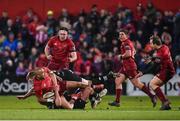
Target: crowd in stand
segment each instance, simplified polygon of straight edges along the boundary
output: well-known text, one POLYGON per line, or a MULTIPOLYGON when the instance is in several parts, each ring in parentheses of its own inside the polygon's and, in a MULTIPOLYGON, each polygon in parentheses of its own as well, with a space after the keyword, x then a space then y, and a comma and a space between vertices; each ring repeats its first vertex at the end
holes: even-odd
POLYGON ((14 80, 14 77, 24 77, 28 71, 32 69, 36 66, 40 66, 47 65, 47 60, 44 54, 44 48, 48 40, 51 36, 55 35, 59 27, 67 27, 69 30, 69 36, 75 43, 78 54, 78 60, 71 65, 71 68, 79 75, 89 78, 95 76, 107 74, 110 70, 118 71, 119 66, 121 66, 116 56, 119 52, 119 47, 118 32, 122 29, 127 29, 130 33, 129 37, 134 43, 136 50, 136 61, 141 71, 147 67, 143 60, 143 55, 148 53, 151 49, 148 44, 150 35, 159 35, 164 43, 169 46, 171 50, 176 70, 176 73, 180 75, 180 10, 175 13, 168 11, 160 11, 154 7, 152 3, 148 2, 147 6, 143 6, 140 2, 136 7, 136 11, 132 11, 126 7, 119 4, 115 12, 113 13, 104 9, 98 10, 98 5, 93 5, 90 12, 85 12, 82 8, 78 15, 71 15, 67 9, 63 8, 58 17, 54 16, 53 10, 47 11, 47 20, 41 20, 36 13, 36 12, 29 8, 24 16, 18 16, 14 19, 8 16, 8 12, 4 11, 0 17, 0 77, 4 77, 8 76, 14 80))

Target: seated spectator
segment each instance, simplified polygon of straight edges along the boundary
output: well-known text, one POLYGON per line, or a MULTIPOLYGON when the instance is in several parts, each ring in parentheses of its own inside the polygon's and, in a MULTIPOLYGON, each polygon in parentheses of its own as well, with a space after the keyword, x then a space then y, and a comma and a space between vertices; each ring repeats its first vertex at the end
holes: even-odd
POLYGON ((35 67, 46 67, 48 64, 48 60, 45 55, 44 53, 41 53, 37 59, 36 59, 35 63, 35 67))
POLYGON ((2 16, 0 18, 0 30, 2 30, 3 35, 5 30, 5 29, 7 26, 7 20, 9 19, 8 12, 6 11, 2 11, 2 16))
POLYGON ((14 33, 10 32, 12 33, 9 33, 8 38, 4 41, 2 46, 3 46, 4 49, 8 49, 12 51, 12 50, 16 50, 17 48, 17 39, 16 41, 14 33))
POLYGON ((28 71, 25 67, 23 62, 19 62, 18 65, 18 67, 16 69, 16 76, 18 76, 25 77, 28 71))
POLYGON ((74 62, 73 69, 75 73, 76 74, 80 76, 83 76, 85 72, 84 62, 82 58, 80 53, 77 53, 77 60, 74 62))
POLYGON ((54 14, 52 10, 48 10, 47 13, 47 18, 45 22, 45 26, 46 25, 48 29, 47 32, 49 37, 53 36, 55 31, 56 25, 57 23, 55 17, 54 19, 54 14))
POLYGON ((38 25, 36 29, 37 33, 36 31, 36 37, 35 35, 36 44, 35 42, 36 47, 41 47, 44 48, 42 46, 46 43, 48 38, 47 31, 47 27, 46 27, 43 25, 38 25))
POLYGON ((180 55, 177 55, 175 58, 175 63, 176 75, 177 73, 180 77, 180 55))
POLYGON ((8 34, 12 32, 16 35, 17 33, 17 28, 15 28, 14 23, 12 19, 8 19, 7 21, 7 25, 4 29, 4 34, 8 36, 8 34))
POLYGON ((32 47, 31 52, 31 53, 28 59, 29 61, 29 65, 28 69, 30 70, 34 69, 36 59, 38 56, 38 50, 34 47, 32 47))
POLYGON ((1 46, 5 40, 6 38, 5 34, 4 36, 1 30, 0 31, 0 48, 1 46))
POLYGON ((3 66, 3 72, 6 77, 14 79, 12 78, 16 76, 15 75, 14 73, 16 69, 14 64, 12 60, 11 59, 7 59, 9 60, 6 60, 6 62, 3 66))

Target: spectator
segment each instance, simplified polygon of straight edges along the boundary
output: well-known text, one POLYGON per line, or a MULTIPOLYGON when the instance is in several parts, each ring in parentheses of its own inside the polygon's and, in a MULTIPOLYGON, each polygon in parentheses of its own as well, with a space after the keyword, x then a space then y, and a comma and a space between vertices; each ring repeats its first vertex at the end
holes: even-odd
POLYGON ((175 58, 175 64, 176 74, 180 76, 180 55, 177 55, 175 58))
POLYGON ((35 63, 35 67, 46 67, 48 64, 48 60, 45 55, 46 54, 41 53, 37 59, 36 59, 35 63))
POLYGON ((173 46, 173 56, 174 56, 178 54, 179 54, 180 50, 180 8, 179 10, 176 14, 174 18, 174 33, 175 37, 174 38, 174 42, 172 46, 173 46))
POLYGON ((18 30, 15 28, 14 24, 12 19, 8 19, 7 21, 7 25, 4 29, 4 34, 7 35, 10 33, 14 33, 16 35, 18 30))
POLYGON ((134 13, 134 19, 137 21, 141 20, 144 14, 144 9, 142 3, 138 3, 136 7, 136 11, 134 13))
POLYGON ((6 37, 7 36, 3 35, 2 31, 0 29, 0 47, 1 47, 3 42, 5 41, 6 37))
POLYGON ((28 71, 27 70, 25 67, 23 62, 19 62, 18 65, 18 67, 16 69, 16 76, 21 77, 25 77, 28 71))
POLYGON ((14 33, 10 32, 12 33, 9 33, 8 38, 4 41, 2 46, 3 46, 4 49, 8 49, 12 51, 12 50, 16 50, 17 48, 17 39, 16 41, 14 33))
POLYGON ((155 21, 156 11, 155 7, 154 7, 152 2, 150 0, 147 5, 147 8, 145 9, 145 13, 144 13, 147 17, 149 22, 152 23, 155 21))
POLYGON ((11 59, 7 59, 9 60, 6 60, 6 62, 3 66, 3 71, 4 75, 12 80, 15 80, 13 78, 15 77, 15 73, 14 73, 16 69, 16 68, 12 60, 11 59))
POLYGON ((35 65, 36 58, 38 57, 38 50, 34 47, 32 47, 31 52, 31 53, 28 59, 29 61, 29 65, 28 69, 30 70, 34 69, 35 65))
POLYGON ((46 43, 48 38, 47 31, 47 27, 46 27, 43 25, 38 25, 36 29, 37 32, 35 37, 36 43, 35 44, 37 48, 41 48, 40 52, 44 51, 43 50, 43 48, 45 44, 46 43))
POLYGON ((37 15, 36 15, 34 16, 33 17, 33 21, 28 24, 28 26, 29 34, 34 37, 35 37, 36 31, 36 29, 39 24, 39 19, 37 15))
POLYGON ((55 18, 54 17, 54 12, 52 10, 48 10, 47 13, 47 18, 45 22, 46 27, 47 25, 48 31, 48 36, 50 36, 50 37, 54 35, 57 22, 55 18))
POLYGON ((8 12, 6 11, 2 11, 2 16, 0 18, 0 30, 2 30, 2 33, 5 34, 5 28, 7 28, 7 22, 9 18, 8 16, 8 12))
POLYGON ((31 8, 29 8, 26 13, 23 17, 23 19, 22 17, 23 23, 28 24, 33 21, 34 12, 33 11, 31 8))
POLYGON ((84 75, 85 69, 84 62, 82 58, 80 53, 77 53, 77 59, 74 63, 73 69, 75 73, 76 74, 80 76, 84 76, 85 74, 84 75))

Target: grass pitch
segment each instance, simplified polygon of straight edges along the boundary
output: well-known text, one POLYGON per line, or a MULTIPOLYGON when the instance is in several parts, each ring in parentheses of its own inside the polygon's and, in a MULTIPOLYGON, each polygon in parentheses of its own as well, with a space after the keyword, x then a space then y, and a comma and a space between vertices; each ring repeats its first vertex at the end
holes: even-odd
POLYGON ((132 97, 122 96, 121 101, 121 106, 119 107, 112 107, 108 106, 108 102, 114 99, 114 97, 112 96, 108 96, 104 97, 102 101, 95 110, 90 108, 90 104, 88 103, 85 110, 66 110, 62 109, 50 110, 45 107, 38 104, 35 97, 34 96, 28 99, 24 100, 19 100, 14 96, 0 96, 0 119, 2 120, 7 119, 11 119, 18 120, 16 119, 26 120, 26 119, 30 120, 34 119, 41 120, 47 120, 51 119, 55 120, 59 119, 70 120, 89 120, 87 119, 96 120, 112 120, 119 119, 117 120, 124 119, 130 120, 134 119, 141 120, 145 119, 150 120, 167 120, 174 119, 172 120, 180 119, 180 109, 179 111, 180 103, 180 97, 169 97, 170 100, 172 104, 172 110, 168 111, 159 111, 160 103, 159 101, 157 107, 152 109, 152 105, 148 97, 132 97))

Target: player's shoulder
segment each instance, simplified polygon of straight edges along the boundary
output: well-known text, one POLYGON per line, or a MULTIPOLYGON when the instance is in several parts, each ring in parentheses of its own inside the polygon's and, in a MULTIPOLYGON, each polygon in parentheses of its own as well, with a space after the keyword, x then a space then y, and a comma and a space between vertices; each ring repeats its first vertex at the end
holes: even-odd
POLYGON ((166 51, 164 50, 168 51, 169 49, 169 47, 167 45, 163 44, 162 47, 162 51, 166 51))
POLYGON ((130 39, 125 39, 127 40, 123 41, 122 45, 123 43, 124 45, 132 43, 130 39))
POLYGON ((54 41, 58 40, 58 36, 53 36, 48 40, 50 41, 54 41))
POLYGON ((73 40, 69 38, 68 37, 66 41, 69 42, 73 42, 73 40))
POLYGON ((126 40, 122 43, 122 46, 126 46, 124 47, 128 46, 131 47, 133 44, 131 40, 128 39, 126 40))
POLYGON ((73 40, 68 38, 66 41, 69 45, 70 45, 74 44, 73 40))

